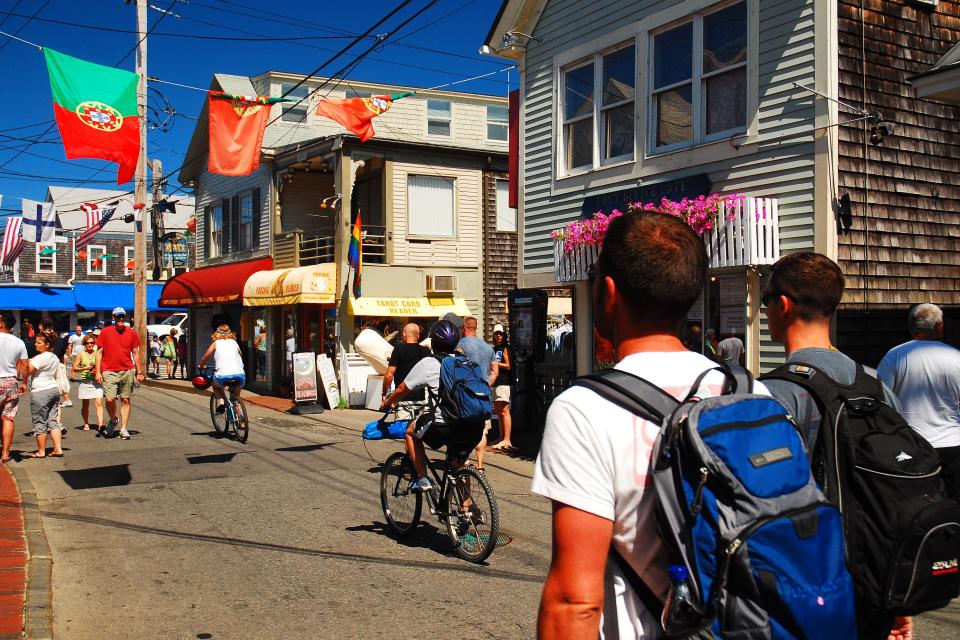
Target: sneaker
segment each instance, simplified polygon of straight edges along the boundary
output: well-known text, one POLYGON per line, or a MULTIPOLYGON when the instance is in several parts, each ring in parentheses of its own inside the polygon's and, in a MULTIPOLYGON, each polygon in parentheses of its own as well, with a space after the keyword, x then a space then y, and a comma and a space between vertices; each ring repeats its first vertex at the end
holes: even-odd
POLYGON ((121 440, 130 440, 131 437, 129 432, 124 428, 125 429, 121 429, 120 434, 119 436, 121 440))
POLYGON ((416 480, 411 481, 407 492, 417 493, 429 491, 434 487, 428 477, 423 477, 416 480))
POLYGON ((215 408, 216 413, 221 414, 225 413, 226 408, 226 404, 220 404, 215 408))
POLYGON ((118 418, 114 417, 109 420, 103 432, 104 437, 108 438, 112 436, 119 422, 118 418))
POLYGON ((97 432, 96 437, 104 437, 105 431, 106 426, 101 424, 97 426, 97 432))
POLYGON ((69 399, 61 402, 61 407, 71 407, 73 406, 73 402, 69 399))

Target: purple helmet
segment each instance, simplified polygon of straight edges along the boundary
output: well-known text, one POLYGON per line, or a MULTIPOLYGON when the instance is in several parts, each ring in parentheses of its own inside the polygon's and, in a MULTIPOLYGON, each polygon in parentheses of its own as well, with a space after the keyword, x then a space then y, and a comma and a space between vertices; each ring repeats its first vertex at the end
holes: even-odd
POLYGON ((443 354, 452 353, 457 346, 460 340, 460 331, 453 323, 445 320, 440 320, 432 325, 429 334, 431 341, 431 347, 434 353, 443 354))

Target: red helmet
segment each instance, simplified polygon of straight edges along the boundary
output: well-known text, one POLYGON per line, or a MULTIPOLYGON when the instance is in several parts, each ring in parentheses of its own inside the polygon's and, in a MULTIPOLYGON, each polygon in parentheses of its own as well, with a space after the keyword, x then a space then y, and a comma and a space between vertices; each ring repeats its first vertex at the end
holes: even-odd
POLYGON ((199 374, 192 379, 193 386, 196 390, 200 391, 208 389, 212 383, 212 379, 204 374, 199 374))

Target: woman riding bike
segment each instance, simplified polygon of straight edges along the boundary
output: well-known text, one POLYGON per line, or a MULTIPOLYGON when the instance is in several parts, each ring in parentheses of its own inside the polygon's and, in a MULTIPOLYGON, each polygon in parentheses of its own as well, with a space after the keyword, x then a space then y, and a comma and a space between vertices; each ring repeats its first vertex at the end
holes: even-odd
POLYGON ((224 391, 225 386, 233 384, 235 395, 239 397, 241 390, 245 383, 245 370, 239 346, 236 340, 236 336, 227 324, 221 324, 212 335, 212 340, 211 344, 199 361, 199 368, 203 369, 209 359, 213 357, 215 369, 213 380, 214 393, 218 399, 218 405, 216 409, 218 413, 224 412, 226 399, 224 391))

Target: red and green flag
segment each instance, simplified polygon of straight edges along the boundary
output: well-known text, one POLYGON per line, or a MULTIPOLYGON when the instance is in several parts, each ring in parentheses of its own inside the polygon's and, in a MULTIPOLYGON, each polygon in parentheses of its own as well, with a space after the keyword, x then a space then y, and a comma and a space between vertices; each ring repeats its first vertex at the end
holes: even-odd
POLYGON ((116 162, 119 166, 117 179, 119 185, 130 181, 135 173, 140 152, 140 127, 137 108, 137 92, 138 76, 131 72, 91 63, 45 48, 44 52, 53 98, 55 115, 67 159, 94 158, 116 162))
POLYGON ((358 211, 352 233, 348 250, 348 263, 354 270, 353 291, 355 299, 361 297, 362 248, 361 212, 358 211))
POLYGON ((208 115, 209 145, 208 172, 230 176, 242 176, 249 175, 258 168, 264 132, 271 109, 269 105, 290 99, 235 95, 218 92, 209 92, 208 115))
POLYGON ((362 143, 374 137, 375 133, 371 120, 390 109, 394 101, 414 94, 416 92, 406 92, 389 96, 383 95, 366 98, 332 99, 323 100, 318 103, 316 114, 332 119, 360 138, 362 143))

